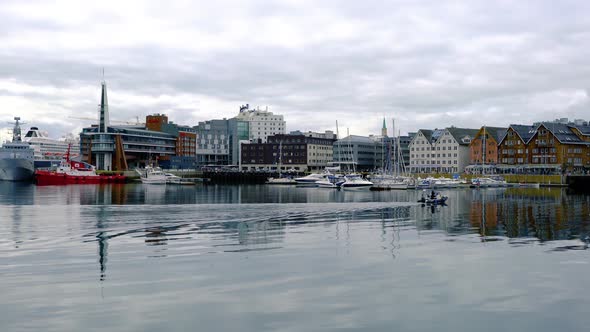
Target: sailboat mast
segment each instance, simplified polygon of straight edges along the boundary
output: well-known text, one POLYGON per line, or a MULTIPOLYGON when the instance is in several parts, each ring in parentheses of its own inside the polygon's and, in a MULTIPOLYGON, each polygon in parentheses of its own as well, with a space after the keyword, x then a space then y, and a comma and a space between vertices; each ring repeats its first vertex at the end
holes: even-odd
POLYGON ((396 141, 395 134, 395 119, 392 118, 392 130, 393 134, 392 143, 392 154, 393 171, 396 176, 400 175, 399 174, 399 161, 397 155, 397 149, 395 141, 396 141))
POLYGON ((485 167, 486 149, 486 127, 484 124, 483 129, 483 138, 482 143, 483 141, 482 148, 482 174, 485 174, 485 167))
POLYGON ((281 139, 279 146, 279 161, 278 170, 279 178, 281 177, 282 159, 282 141, 281 139))
POLYGON ((338 165, 339 170, 341 166, 341 153, 342 155, 341 142, 339 136, 339 131, 338 120, 336 120, 336 137, 338 145, 338 159, 337 157, 338 165))
MULTIPOLYGON (((352 151, 349 130, 349 128, 347 128, 347 135, 348 139, 347 143, 348 153, 350 156, 350 162, 352 165, 354 161, 354 157, 352 151)), ((349 165, 348 171, 350 171, 350 167, 349 165)), ((353 167, 353 172, 355 171, 353 167)))
POLYGON ((397 145, 397 149, 398 153, 397 154, 398 162, 400 166, 400 170, 403 176, 404 176, 408 175, 406 174, 405 163, 403 159, 403 156, 401 148, 401 133, 398 129, 397 145))

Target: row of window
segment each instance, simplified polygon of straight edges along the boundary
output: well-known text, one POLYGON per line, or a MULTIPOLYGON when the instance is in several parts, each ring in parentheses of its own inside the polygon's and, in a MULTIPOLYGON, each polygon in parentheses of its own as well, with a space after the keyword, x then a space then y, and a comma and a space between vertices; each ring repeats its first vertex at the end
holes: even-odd
MULTIPOLYGON (((303 156, 307 155, 303 152, 284 152, 283 151, 282 156, 286 157, 287 156, 303 156)), ((242 155, 245 157, 250 156, 257 156, 261 157, 264 156, 264 153, 260 152, 250 152, 244 151, 242 155)), ((280 154, 277 153, 273 153, 273 156, 276 157, 280 154)))
MULTIPOLYGON (((282 161, 282 162, 288 164, 304 164, 306 163, 305 159, 287 159, 282 161)), ((257 159, 250 159, 250 163, 254 164, 258 163, 259 164, 264 164, 265 162, 263 158, 259 158, 257 159)))
MULTIPOLYGON (((432 156, 434 159, 435 155, 436 154, 428 154, 428 152, 425 156, 425 154, 420 154, 420 156, 417 154, 411 154, 411 158, 419 158, 417 157, 424 158, 429 158, 432 156)), ((447 157, 447 154, 445 153, 442 154, 438 153, 436 155, 436 158, 440 158, 442 156, 443 158, 447 157)), ((457 157, 458 155, 459 154, 455 153, 454 152, 453 157, 457 157)), ((449 152, 448 157, 451 157, 451 153, 450 154, 449 152)))
POLYGON ((227 149, 228 147, 227 145, 219 144, 203 144, 205 145, 200 144, 198 146, 197 144, 197 149, 227 149))
MULTIPOLYGON (((430 165, 431 163, 427 160, 413 160, 409 162, 413 165, 430 165)), ((455 160, 441 160, 440 163, 443 164, 453 164, 457 165, 459 161, 455 160)))
MULTIPOLYGON (((439 150, 437 151, 444 150, 442 151, 447 150, 447 146, 442 146, 442 148, 441 150, 441 146, 437 146, 436 149, 433 146, 430 150, 427 146, 426 149, 423 147, 417 147, 415 148, 413 147, 409 150, 414 151, 420 151, 439 150)), ((457 146, 453 146, 453 149, 449 146, 448 149, 449 150, 459 150, 457 146)))

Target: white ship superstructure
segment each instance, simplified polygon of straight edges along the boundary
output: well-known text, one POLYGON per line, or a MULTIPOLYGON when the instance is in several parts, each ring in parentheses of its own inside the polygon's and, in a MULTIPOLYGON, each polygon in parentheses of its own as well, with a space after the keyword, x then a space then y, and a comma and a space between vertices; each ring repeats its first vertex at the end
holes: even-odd
POLYGON ((49 138, 47 134, 39 130, 38 127, 31 127, 28 131, 23 139, 23 141, 29 144, 33 148, 35 155, 35 160, 39 161, 42 160, 61 160, 65 155, 68 150, 68 146, 71 144, 71 155, 74 159, 79 154, 80 148, 79 141, 73 139, 69 140, 60 140, 49 138))
POLYGON ((0 180, 15 181, 23 181, 30 180, 34 173, 34 151, 29 145, 21 140, 21 133, 19 121, 20 117, 15 117, 15 125, 13 131, 13 137, 12 142, 5 142, 0 149, 0 180))

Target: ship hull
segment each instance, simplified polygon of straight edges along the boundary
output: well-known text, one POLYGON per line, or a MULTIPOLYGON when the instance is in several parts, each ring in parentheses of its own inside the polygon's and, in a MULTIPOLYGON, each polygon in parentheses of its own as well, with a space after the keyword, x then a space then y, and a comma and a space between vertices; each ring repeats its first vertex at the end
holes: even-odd
POLYGON ((81 184, 95 184, 118 183, 125 183, 125 176, 119 175, 80 175, 71 175, 63 173, 59 173, 54 171, 37 170, 35 173, 35 180, 37 185, 58 185, 81 184))
POLYGON ((0 180, 11 181, 28 181, 33 178, 34 170, 34 166, 32 160, 16 158, 17 159, 8 158, 6 159, 0 159, 0 180))

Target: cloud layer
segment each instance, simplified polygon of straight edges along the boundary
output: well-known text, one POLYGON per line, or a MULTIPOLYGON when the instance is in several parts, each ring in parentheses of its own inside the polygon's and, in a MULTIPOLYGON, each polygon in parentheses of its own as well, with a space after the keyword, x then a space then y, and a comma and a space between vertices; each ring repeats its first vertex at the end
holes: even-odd
POLYGON ((111 118, 127 121, 155 112, 166 113, 177 123, 195 125, 198 121, 235 116, 240 104, 249 103, 285 115, 288 130, 333 130, 338 119, 341 133, 348 127, 353 134, 379 134, 383 117, 394 118, 401 132, 454 125, 464 127, 505 126, 511 123, 529 123, 561 117, 588 119, 590 63, 590 22, 584 16, 590 9, 584 1, 406 1, 220 1, 212 2, 176 1, 104 1, 93 3, 70 1, 24 3, 6 0, 0 8, 0 43, 0 120, 8 121, 18 114, 30 124, 46 128, 55 136, 76 131, 92 122, 68 117, 97 117, 102 67, 108 83, 111 118))

